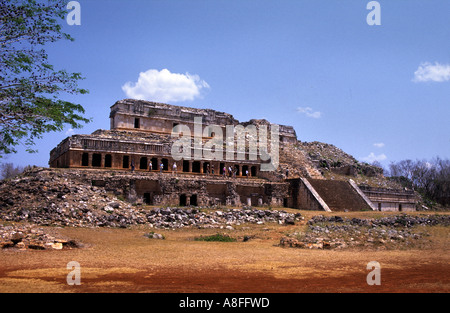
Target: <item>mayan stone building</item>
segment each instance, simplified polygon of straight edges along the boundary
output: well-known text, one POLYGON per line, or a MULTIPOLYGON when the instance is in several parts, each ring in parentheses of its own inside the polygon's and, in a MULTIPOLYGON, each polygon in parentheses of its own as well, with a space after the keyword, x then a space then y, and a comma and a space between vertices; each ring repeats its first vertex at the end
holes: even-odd
MULTIPOLYGON (((84 170, 84 177, 93 184, 118 191, 130 201, 140 201, 153 205, 193 205, 197 206, 222 205, 280 206, 306 209, 335 210, 346 210, 377 209, 357 186, 346 182, 342 185, 335 185, 337 196, 348 200, 330 207, 313 186, 325 194, 327 183, 311 161, 296 146, 298 142, 295 130, 291 126, 273 125, 265 120, 252 120, 241 123, 230 114, 209 109, 199 109, 146 101, 124 99, 111 106, 110 116, 110 130, 98 130, 89 135, 74 135, 67 138, 51 151, 49 163, 51 168, 69 168, 78 174, 84 170)), ((404 208, 411 207, 405 203, 404 208)))

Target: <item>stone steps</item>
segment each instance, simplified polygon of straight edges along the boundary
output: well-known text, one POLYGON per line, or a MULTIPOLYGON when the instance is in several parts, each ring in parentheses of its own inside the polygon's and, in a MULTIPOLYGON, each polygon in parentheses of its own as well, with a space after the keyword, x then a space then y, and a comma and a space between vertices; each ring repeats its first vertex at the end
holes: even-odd
POLYGON ((360 211, 364 209, 372 210, 371 209, 361 196, 354 190, 350 183, 346 181, 328 180, 324 180, 308 179, 308 180, 315 190, 332 211, 360 211))

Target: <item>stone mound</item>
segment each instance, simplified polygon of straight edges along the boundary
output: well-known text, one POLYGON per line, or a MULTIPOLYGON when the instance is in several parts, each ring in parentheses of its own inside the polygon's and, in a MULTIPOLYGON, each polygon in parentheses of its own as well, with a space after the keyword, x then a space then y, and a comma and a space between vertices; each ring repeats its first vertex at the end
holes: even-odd
POLYGON ((274 210, 262 210, 253 208, 214 210, 210 208, 159 208, 151 209, 145 206, 133 205, 118 198, 103 188, 89 185, 73 179, 64 172, 39 169, 34 169, 13 180, 8 180, 0 182, 0 219, 12 222, 25 222, 42 225, 81 227, 125 227, 133 225, 147 224, 156 228, 176 228, 193 226, 202 228, 217 227, 223 227, 227 225, 238 225, 242 223, 258 223, 275 222, 281 224, 292 224, 301 217, 300 213, 295 214, 274 210))

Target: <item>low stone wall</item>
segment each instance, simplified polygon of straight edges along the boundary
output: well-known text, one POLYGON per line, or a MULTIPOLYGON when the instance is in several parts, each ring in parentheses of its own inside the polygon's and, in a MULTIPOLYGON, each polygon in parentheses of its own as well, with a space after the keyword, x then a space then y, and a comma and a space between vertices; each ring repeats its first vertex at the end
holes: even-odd
POLYGON ((359 186, 360 189, 367 197, 373 204, 375 210, 382 211, 403 211, 405 212, 416 211, 416 206, 417 200, 414 191, 410 190, 391 189, 383 188, 376 188, 365 186, 359 186))

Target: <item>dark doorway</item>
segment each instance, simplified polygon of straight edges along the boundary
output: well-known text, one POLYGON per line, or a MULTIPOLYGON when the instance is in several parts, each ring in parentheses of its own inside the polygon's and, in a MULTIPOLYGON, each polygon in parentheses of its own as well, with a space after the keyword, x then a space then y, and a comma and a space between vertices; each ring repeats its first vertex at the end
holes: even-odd
POLYGON ((112 156, 110 154, 106 154, 108 155, 105 155, 105 167, 109 168, 112 167, 112 156))
POLYGON ((183 172, 189 172, 189 161, 185 160, 183 160, 183 172))
POLYGON ((134 128, 140 128, 140 119, 139 118, 135 118, 134 121, 134 128))
POLYGON ((158 170, 159 168, 158 163, 158 159, 156 158, 152 158, 151 160, 152 166, 152 170, 158 170))
POLYGON ((220 168, 219 171, 220 169, 219 173, 221 174, 224 174, 224 171, 225 163, 220 163, 220 168))
POLYGON ((151 203, 151 194, 149 193, 144 193, 143 197, 144 201, 144 203, 148 204, 149 206, 151 203))
MULTIPOLYGON (((242 168, 242 176, 247 176, 248 169, 248 166, 247 165, 243 165, 242 168)), ((248 173, 249 176, 251 174, 249 173, 248 173)))
POLYGON ((85 166, 89 166, 89 157, 88 153, 83 153, 82 156, 82 164, 80 165, 85 166))
POLYGON ((179 204, 181 206, 186 206, 187 201, 186 203, 186 201, 187 199, 185 194, 181 194, 183 195, 180 195, 180 199, 179 204))
POLYGON ((125 168, 129 168, 129 156, 123 156, 123 162, 122 167, 125 168))
POLYGON ((195 206, 199 205, 197 203, 197 195, 191 195, 190 200, 190 204, 191 206, 195 206))
POLYGON ((92 166, 95 167, 100 167, 101 165, 101 154, 93 154, 92 161, 92 166))
POLYGON ((163 170, 166 171, 168 171, 168 159, 162 159, 163 166, 163 170))
POLYGON ((140 164, 139 168, 141 169, 145 169, 143 170, 147 169, 147 165, 148 161, 147 157, 141 157, 140 160, 140 164))
POLYGON ((401 213, 402 209, 402 204, 399 204, 399 210, 401 213))
POLYGON ((251 175, 252 177, 256 177, 256 173, 257 169, 256 171, 256 166, 252 166, 251 169, 251 175))
POLYGON ((201 163, 198 161, 194 161, 192 167, 192 172, 199 173, 200 173, 201 163))

